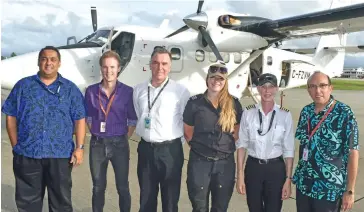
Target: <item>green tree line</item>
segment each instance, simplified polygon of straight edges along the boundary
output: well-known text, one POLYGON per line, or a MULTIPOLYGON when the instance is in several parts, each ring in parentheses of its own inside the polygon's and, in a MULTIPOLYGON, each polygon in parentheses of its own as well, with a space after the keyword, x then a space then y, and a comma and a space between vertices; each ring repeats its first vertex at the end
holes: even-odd
MULTIPOLYGON (((10 57, 14 57, 18 55, 14 52, 12 52, 10 56, 10 57)), ((8 57, 1 56, 1 60, 3 60, 7 58, 8 57)))

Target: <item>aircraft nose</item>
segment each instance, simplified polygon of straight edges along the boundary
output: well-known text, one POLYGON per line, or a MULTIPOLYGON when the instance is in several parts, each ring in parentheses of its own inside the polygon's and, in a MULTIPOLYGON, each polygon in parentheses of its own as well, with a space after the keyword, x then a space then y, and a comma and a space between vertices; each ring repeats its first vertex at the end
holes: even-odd
POLYGON ((193 14, 186 16, 183 20, 187 26, 188 26, 193 29, 198 30, 200 26, 204 26, 206 29, 208 22, 208 18, 206 13, 202 12, 201 12, 197 14, 193 14))
POLYGON ((29 53, 27 54, 18 56, 2 60, 1 63, 1 88, 9 90, 13 88, 16 83, 21 79, 28 76, 36 74, 38 70, 37 61, 37 53, 29 53))

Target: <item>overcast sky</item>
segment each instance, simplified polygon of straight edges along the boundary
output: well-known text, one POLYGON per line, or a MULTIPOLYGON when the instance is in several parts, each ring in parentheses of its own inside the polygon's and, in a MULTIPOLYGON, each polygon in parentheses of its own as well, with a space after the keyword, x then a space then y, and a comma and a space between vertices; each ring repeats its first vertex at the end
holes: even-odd
MULTIPOLYGON (((1 55, 8 55, 12 52, 20 54, 32 51, 36 51, 46 45, 52 45, 56 46, 65 45, 67 37, 74 35, 78 40, 93 32, 92 28, 90 14, 90 6, 97 6, 98 22, 98 27, 114 25, 128 24, 158 27, 166 16, 170 19, 169 27, 176 29, 184 25, 182 19, 183 17, 196 11, 198 3, 198 0, 174 1, 160 1, 155 0, 149 1, 99 0, 3 0, 1 11, 1 55)), ((230 11, 264 17, 272 19, 276 19, 318 11, 330 8, 331 0, 311 0, 307 1, 285 0, 238 1, 206 0, 202 10, 218 8, 223 8, 230 11)), ((318 38, 314 39, 308 39, 291 42, 284 44, 289 47, 298 46, 304 48, 317 46, 318 38)), ((364 33, 354 33, 349 36, 347 45, 364 45, 364 33)), ((364 59, 363 54, 347 57, 346 65, 359 65, 364 66, 364 59)), ((351 0, 352 3, 363 3, 364 0, 351 0)), ((338 0, 341 1, 351 1, 349 0, 338 0)))

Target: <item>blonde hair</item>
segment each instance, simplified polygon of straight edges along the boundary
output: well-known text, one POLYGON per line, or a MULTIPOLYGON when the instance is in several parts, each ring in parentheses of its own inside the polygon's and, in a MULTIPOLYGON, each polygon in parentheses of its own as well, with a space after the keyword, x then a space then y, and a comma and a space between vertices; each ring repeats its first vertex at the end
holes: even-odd
MULTIPOLYGON (((218 122, 218 124, 222 127, 222 131, 225 132, 230 132, 230 133, 234 131, 234 127, 237 120, 236 119, 235 103, 233 97, 229 94, 228 89, 228 82, 229 81, 225 80, 225 84, 222 90, 220 91, 218 101, 218 105, 219 105, 221 109, 220 116, 218 122)), ((207 82, 208 76, 206 79, 206 84, 207 82)))

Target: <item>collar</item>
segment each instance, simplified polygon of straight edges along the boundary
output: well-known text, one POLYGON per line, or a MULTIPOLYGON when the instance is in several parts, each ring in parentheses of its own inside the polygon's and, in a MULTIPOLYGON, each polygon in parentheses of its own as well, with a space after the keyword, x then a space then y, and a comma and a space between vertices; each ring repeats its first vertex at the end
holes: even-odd
MULTIPOLYGON (((324 113, 330 108, 333 103, 335 99, 334 99, 333 95, 330 95, 330 98, 328 103, 324 108, 323 110, 318 113, 324 112, 322 113, 324 113)), ((311 103, 310 108, 313 112, 315 109, 315 103, 313 103, 315 102, 311 103)))
POLYGON ((148 87, 157 88, 163 87, 168 80, 170 78, 167 76, 166 78, 160 86, 156 87, 154 87, 151 83, 152 79, 150 77, 150 80, 148 82, 148 87))
POLYGON ((208 98, 207 95, 207 90, 203 93, 203 97, 207 104, 208 104, 213 108, 219 112, 221 112, 221 108, 219 104, 217 108, 216 109, 208 98))
MULTIPOLYGON (((65 80, 60 73, 57 73, 57 77, 56 79, 52 84, 55 82, 58 82, 64 84, 65 82, 65 80)), ((40 77, 40 72, 39 70, 35 76, 34 76, 36 80, 44 84, 41 80, 40 77)))
MULTIPOLYGON (((279 105, 278 106, 275 102, 273 108, 267 115, 268 115, 274 111, 275 110, 276 112, 276 114, 279 109, 280 108, 279 105)), ((257 110, 258 108, 264 116, 265 115, 264 111, 263 111, 261 103, 259 103, 255 106, 257 106, 257 110)))
MULTIPOLYGON (((115 88, 111 94, 112 96, 116 91, 116 90, 120 88, 122 84, 121 82, 117 80, 116 83, 115 88)), ((103 87, 102 86, 102 81, 104 80, 101 80, 99 84, 99 88, 101 92, 102 90, 102 93, 105 93, 105 91, 103 87)))

